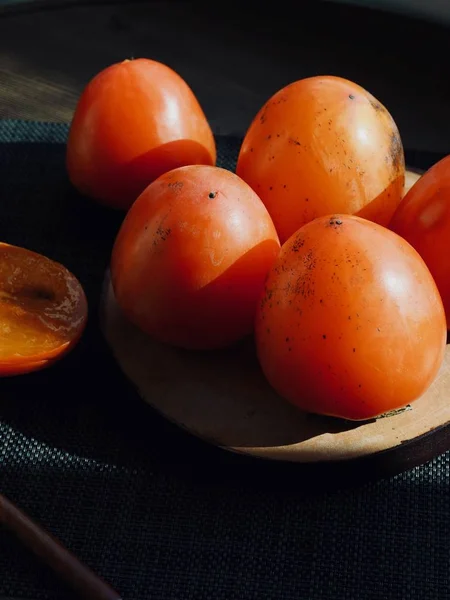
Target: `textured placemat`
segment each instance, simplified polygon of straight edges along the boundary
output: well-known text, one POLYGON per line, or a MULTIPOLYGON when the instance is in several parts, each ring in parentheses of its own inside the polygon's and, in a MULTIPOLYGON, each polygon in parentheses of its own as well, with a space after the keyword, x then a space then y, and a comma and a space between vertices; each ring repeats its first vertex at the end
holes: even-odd
MULTIPOLYGON (((0 122, 0 239, 40 251, 67 265, 83 283, 90 303, 90 321, 81 343, 71 355, 50 370, 15 379, 0 380, 0 490, 37 519, 128 599, 215 600, 315 600, 419 598, 423 600, 450 598, 450 454, 444 454, 430 463, 389 479, 343 486, 334 481, 334 489, 312 489, 310 480, 299 469, 257 465, 255 469, 240 457, 213 449, 165 422, 144 405, 116 367, 99 332, 97 313, 102 276, 121 217, 79 196, 68 183, 63 163, 67 126, 17 122, 0 122)), ((49 600, 71 597, 60 583, 0 529, 0 597, 49 600)), ((220 165, 233 168, 239 140, 218 137, 220 165)), ((410 152, 406 155, 411 166, 427 167, 438 157, 410 152)))

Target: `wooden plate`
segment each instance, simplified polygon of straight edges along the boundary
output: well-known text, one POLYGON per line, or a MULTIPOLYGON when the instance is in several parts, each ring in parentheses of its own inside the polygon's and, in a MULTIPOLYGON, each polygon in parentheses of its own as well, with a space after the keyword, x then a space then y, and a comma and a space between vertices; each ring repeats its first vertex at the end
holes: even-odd
POLYGON ((408 170, 406 171, 405 182, 405 195, 409 190, 420 177, 422 173, 422 172, 417 170, 417 171, 408 170))
POLYGON ((450 435, 441 436, 445 426, 450 424, 450 346, 447 346, 444 363, 438 376, 426 394, 406 409, 391 415, 365 422, 351 422, 303 413, 277 395, 266 382, 257 362, 252 338, 231 349, 215 352, 188 352, 157 343, 128 322, 117 305, 109 278, 106 273, 101 312, 101 323, 104 335, 121 369, 136 387, 140 396, 162 415, 195 435, 220 447, 236 452, 269 459, 302 463, 336 462, 366 457, 395 450, 422 440, 428 451, 416 454, 413 462, 406 455, 404 462, 398 469, 425 461, 450 446, 450 435), (429 437, 438 433, 438 443, 431 443, 429 437))

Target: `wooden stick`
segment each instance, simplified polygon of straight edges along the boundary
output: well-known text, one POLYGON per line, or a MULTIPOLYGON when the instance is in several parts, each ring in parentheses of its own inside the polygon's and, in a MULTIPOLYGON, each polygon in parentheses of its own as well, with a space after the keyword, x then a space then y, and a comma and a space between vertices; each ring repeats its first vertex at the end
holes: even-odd
POLYGON ((70 585, 78 591, 81 597, 92 600, 121 600, 119 594, 83 564, 54 538, 35 523, 4 496, 0 493, 0 523, 10 530, 21 542, 70 585))

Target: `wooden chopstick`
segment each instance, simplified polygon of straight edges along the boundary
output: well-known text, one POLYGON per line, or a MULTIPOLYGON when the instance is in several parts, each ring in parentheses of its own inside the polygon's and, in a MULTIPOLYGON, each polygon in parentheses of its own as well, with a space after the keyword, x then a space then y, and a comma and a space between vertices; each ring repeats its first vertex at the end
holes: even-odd
POLYGON ((121 600, 120 595, 92 571, 84 565, 68 550, 58 541, 33 521, 4 496, 0 493, 0 524, 7 528, 30 550, 36 555, 48 566, 79 593, 82 598, 93 600, 121 600))

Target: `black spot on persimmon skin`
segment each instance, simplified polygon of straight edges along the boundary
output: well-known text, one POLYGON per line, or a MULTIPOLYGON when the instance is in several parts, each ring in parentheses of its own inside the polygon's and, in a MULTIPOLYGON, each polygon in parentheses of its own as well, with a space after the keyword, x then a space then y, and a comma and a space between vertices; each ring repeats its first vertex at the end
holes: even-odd
POLYGON ((393 166, 396 172, 403 170, 404 166, 404 157, 403 148, 399 133, 396 131, 391 132, 388 156, 389 161, 393 166))
POLYGON ((370 97, 369 100, 369 102, 374 110, 377 112, 385 112, 386 110, 379 101, 377 101, 374 97, 370 97))
POLYGON ((343 223, 342 219, 338 217, 331 217, 328 222, 327 225, 336 229, 340 227, 343 223))
POLYGON ((313 297, 315 293, 314 285, 314 281, 312 275, 312 270, 306 269, 297 277, 290 287, 289 292, 291 294, 295 297, 295 296, 299 296, 306 300, 307 299, 313 297))
POLYGON ((304 245, 305 241, 303 237, 299 236, 297 236, 297 237, 294 241, 292 247, 292 252, 299 252, 299 251, 304 245))
POLYGON ((214 199, 216 197, 217 193, 218 192, 212 191, 210 192, 209 192, 208 196, 210 199, 214 199))
POLYGON ((179 180, 171 182, 168 183, 168 187, 173 189, 177 191, 179 191, 183 188, 184 184, 184 182, 182 181, 177 181, 179 180))
MULTIPOLYGON (((267 304, 272 300, 273 294, 273 290, 266 287, 263 295, 260 302, 260 306, 261 310, 265 309, 267 304)), ((270 304, 269 307, 270 309, 270 304)))
POLYGON ((264 124, 266 122, 267 116, 268 105, 265 105, 262 110, 259 118, 260 124, 264 124))
POLYGON ((171 229, 169 228, 164 228, 160 226, 159 226, 157 230, 156 229, 154 244, 155 245, 157 244, 160 239, 164 243, 170 235, 171 233, 171 229))
POLYGON ((316 264, 316 260, 314 256, 314 252, 311 250, 304 256, 303 260, 305 268, 309 271, 311 271, 315 268, 316 264))
POLYGON ((355 98, 356 97, 352 94, 349 94, 349 98, 350 100, 354 100, 355 98))

